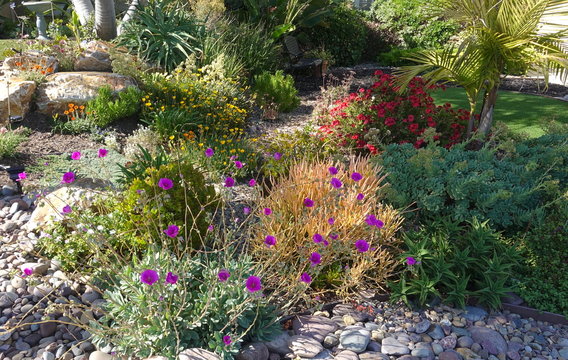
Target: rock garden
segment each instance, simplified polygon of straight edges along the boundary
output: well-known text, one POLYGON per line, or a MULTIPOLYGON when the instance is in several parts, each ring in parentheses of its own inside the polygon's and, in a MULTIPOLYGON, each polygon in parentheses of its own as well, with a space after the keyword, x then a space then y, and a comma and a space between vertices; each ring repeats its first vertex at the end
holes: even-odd
POLYGON ((561 78, 568 68, 568 58, 562 29, 552 25, 568 13, 566 1, 409 1, 339 2, 323 0, 229 1, 135 0, 131 3, 78 1, 0 3, 0 64, 0 360, 110 360, 114 359, 247 360, 310 359, 365 360, 568 360, 568 90, 561 78))

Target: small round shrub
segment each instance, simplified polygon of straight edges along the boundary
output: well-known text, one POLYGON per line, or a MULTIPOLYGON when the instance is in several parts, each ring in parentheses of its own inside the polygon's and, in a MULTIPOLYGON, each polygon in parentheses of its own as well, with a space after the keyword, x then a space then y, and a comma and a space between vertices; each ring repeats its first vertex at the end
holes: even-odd
POLYGON ((352 93, 348 97, 338 101, 328 114, 322 116, 319 122, 324 124, 320 129, 322 136, 336 141, 341 146, 366 150, 374 154, 387 145, 393 143, 410 143, 418 148, 425 145, 424 133, 429 128, 434 129, 435 133, 433 140, 448 148, 460 142, 463 138, 470 112, 462 109, 454 110, 449 103, 442 106, 436 106, 428 91, 444 87, 440 85, 432 85, 428 89, 420 78, 414 78, 401 93, 396 93, 399 89, 394 76, 377 71, 375 82, 369 89, 359 89, 359 93, 352 93))
POLYGON ((280 69, 276 73, 272 74, 266 71, 261 74, 254 77, 254 90, 258 97, 261 105, 265 106, 274 103, 279 111, 285 112, 289 112, 296 108, 301 101, 297 95, 298 91, 294 85, 294 80, 292 76, 288 74, 286 76, 280 69))

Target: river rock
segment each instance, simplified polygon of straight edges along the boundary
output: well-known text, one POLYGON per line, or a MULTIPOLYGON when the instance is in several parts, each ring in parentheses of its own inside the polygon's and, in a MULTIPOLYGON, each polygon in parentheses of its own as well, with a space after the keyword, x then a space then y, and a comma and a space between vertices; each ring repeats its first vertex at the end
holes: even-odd
POLYGON ((410 353, 410 349, 406 346, 401 343, 393 337, 388 337, 382 340, 381 349, 381 353, 388 355, 405 355, 410 353))
POLYGON ((462 316, 462 317, 473 322, 480 321, 484 320, 487 317, 488 313, 483 309, 476 307, 470 306, 466 306, 464 312, 459 315, 462 316))
POLYGON ((347 327, 341 332, 339 340, 340 342, 340 347, 343 349, 350 350, 356 353, 360 353, 365 351, 370 341, 371 335, 370 331, 364 328, 355 326, 353 327, 347 327))
POLYGON ((7 126, 9 116, 20 116, 24 117, 30 109, 30 103, 36 88, 36 85, 34 81, 27 81, 20 79, 12 78, 8 80, 8 86, 6 86, 6 82, 2 81, 0 88, 0 126, 7 126), (10 111, 8 111, 8 98, 10 102, 10 111))
POLYGON ((439 341, 439 344, 446 350, 454 349, 456 346, 456 342, 457 344, 456 338, 453 336, 446 336, 439 341))
POLYGON ((112 72, 112 65, 109 53, 111 46, 109 43, 94 40, 83 45, 83 52, 79 55, 75 61, 74 66, 75 71, 87 71, 108 72, 112 72))
POLYGON ((47 115, 62 114, 68 108, 68 104, 83 105, 98 95, 98 89, 104 86, 110 86, 113 92, 118 92, 126 90, 129 86, 137 86, 132 78, 120 74, 101 72, 62 72, 50 75, 46 78, 46 82, 40 85, 38 88, 36 104, 38 108, 38 111, 47 115))
POLYGON ((463 360, 462 356, 457 352, 453 350, 446 350, 438 355, 439 360, 463 360))
POLYGON ((340 352, 335 356, 335 360, 357 360, 362 359, 359 357, 363 354, 361 354, 358 356, 355 352, 348 350, 344 350, 340 352))
POLYGON ((285 355, 291 352, 290 348, 288 346, 288 342, 290 338, 289 334, 287 332, 283 332, 275 337, 269 342, 265 342, 266 347, 268 348, 269 352, 274 353, 281 355, 285 355))
POLYGON ((496 355, 507 352, 507 344, 501 335, 497 331, 483 327, 475 326, 469 328, 470 333, 473 340, 478 343, 486 350, 491 354, 496 355))
MULTIPOLYGON (((185 350, 178 354, 178 360, 221 360, 220 356, 212 352, 203 349, 197 348, 191 348, 185 350)), ((105 360, 104 358, 100 360, 105 360)), ((88 359, 91 360, 93 359, 88 359)))
POLYGON ((389 356, 380 352, 372 352, 368 351, 359 354, 359 360, 390 360, 389 356))
POLYGON ((59 64, 57 59, 52 56, 46 55, 38 51, 28 51, 17 55, 5 58, 1 69, 6 77, 17 77, 22 71, 35 72, 42 75, 49 75, 57 72, 59 64))
POLYGON ((294 355, 305 358, 312 358, 324 350, 323 346, 316 340, 312 338, 300 335, 296 335, 289 338, 288 346, 294 354, 294 355))
POLYGON ((268 360, 269 356, 269 351, 265 344, 261 343, 252 343, 242 347, 235 357, 236 360, 268 360))
POLYGON ((422 321, 415 325, 415 332, 418 334, 424 333, 429 329, 431 324, 429 320, 422 320, 422 321))
POLYGON ((293 323, 293 327, 295 334, 314 338, 316 340, 319 342, 323 342, 325 336, 337 330, 338 326, 335 322, 328 318, 321 316, 299 316, 294 319, 293 323))

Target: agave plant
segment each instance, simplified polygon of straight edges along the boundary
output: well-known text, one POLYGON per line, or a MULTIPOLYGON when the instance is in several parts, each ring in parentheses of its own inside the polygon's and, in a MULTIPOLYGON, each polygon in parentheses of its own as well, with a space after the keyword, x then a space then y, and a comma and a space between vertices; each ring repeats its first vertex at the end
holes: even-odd
POLYGON ((568 74, 568 59, 567 46, 562 39, 568 36, 568 27, 559 25, 556 31, 546 34, 539 33, 543 25, 555 25, 543 20, 568 16, 568 0, 432 0, 429 5, 434 14, 442 14, 463 24, 465 37, 458 47, 440 50, 425 50, 408 57, 418 65, 403 67, 400 72, 402 85, 406 84, 415 76, 422 74, 429 82, 448 81, 456 82, 465 89, 470 105, 472 115, 469 122, 468 135, 471 135, 474 124, 473 113, 476 107, 479 95, 483 93, 483 103, 478 131, 488 134, 493 121, 493 112, 497 99, 497 91, 505 72, 512 72, 520 70, 534 71, 543 75, 547 85, 550 73, 556 74, 565 79, 568 74))

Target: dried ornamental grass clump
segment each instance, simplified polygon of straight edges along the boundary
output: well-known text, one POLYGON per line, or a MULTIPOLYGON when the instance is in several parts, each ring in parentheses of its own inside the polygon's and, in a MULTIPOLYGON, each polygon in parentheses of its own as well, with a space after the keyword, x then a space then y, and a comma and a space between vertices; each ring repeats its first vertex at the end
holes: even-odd
POLYGON ((403 221, 398 211, 381 203, 379 195, 385 184, 379 168, 373 167, 366 158, 357 158, 347 167, 324 162, 311 163, 304 161, 292 166, 288 177, 279 182, 259 204, 260 218, 254 229, 251 247, 252 254, 264 267, 266 287, 283 294, 293 294, 299 292, 295 288, 313 280, 311 287, 318 292, 334 292, 339 295, 344 295, 363 288, 384 288, 386 279, 394 272, 400 240, 395 236, 403 221))

